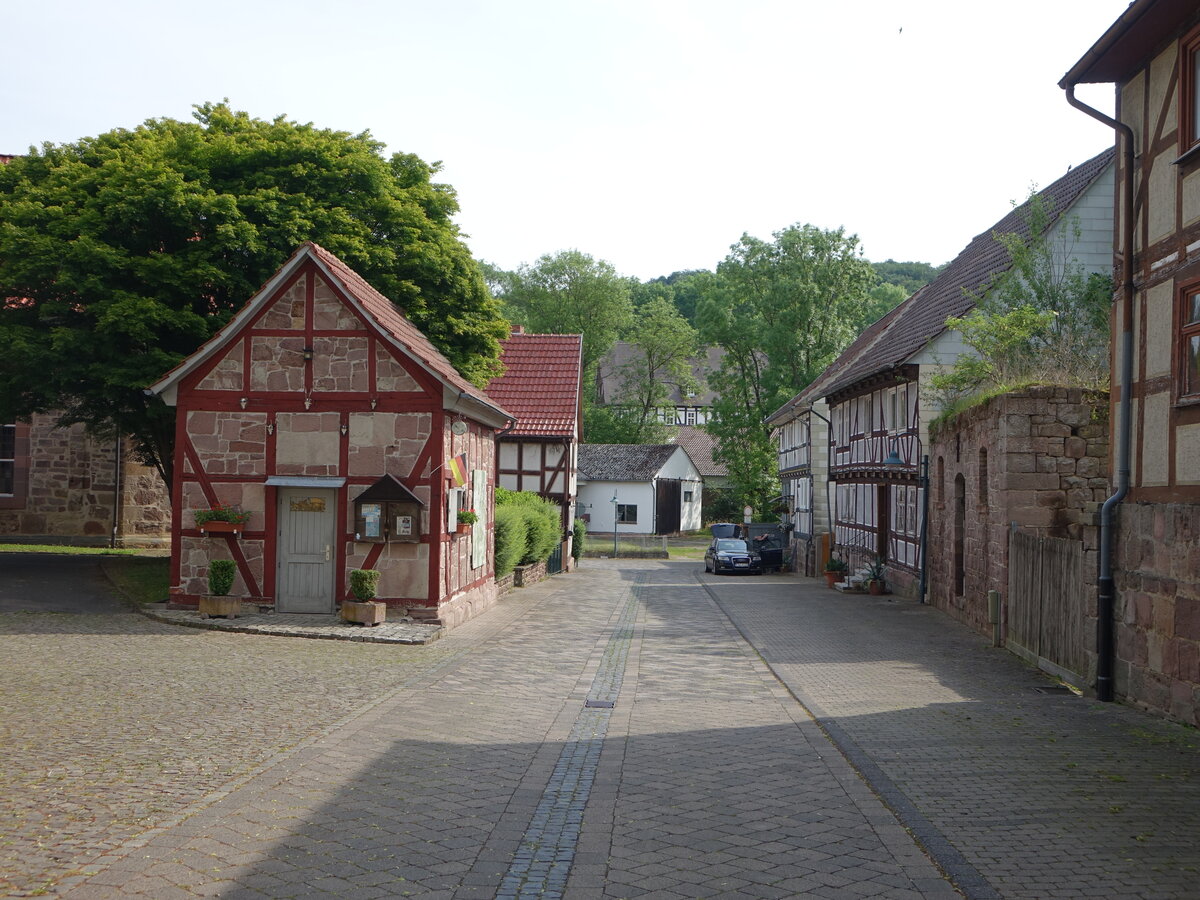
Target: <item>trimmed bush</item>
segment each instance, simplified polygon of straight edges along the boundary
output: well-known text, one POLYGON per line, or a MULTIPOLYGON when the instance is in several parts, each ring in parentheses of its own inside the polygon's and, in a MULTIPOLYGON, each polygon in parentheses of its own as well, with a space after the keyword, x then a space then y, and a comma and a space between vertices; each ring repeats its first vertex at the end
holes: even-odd
POLYGON ((208 585, 210 594, 216 596, 225 596, 229 594, 235 578, 236 565, 233 560, 225 559, 211 560, 208 571, 208 585))
POLYGON ((355 569, 350 571, 350 583, 351 591, 359 602, 373 601, 377 594, 378 585, 381 577, 381 572, 376 570, 369 570, 355 569))
POLYGON ((586 521, 577 517, 574 521, 573 535, 572 556, 577 563, 582 558, 587 531, 586 521))
MULTIPOLYGON (((513 541, 519 541, 519 551, 515 565, 528 565, 548 559, 561 540, 560 511, 558 506, 531 492, 518 492, 497 488, 495 493, 497 524, 498 528, 502 510, 514 510, 504 515, 520 516, 522 526, 513 528, 513 541)), ((496 566, 496 575, 502 575, 511 570, 501 570, 500 539, 497 535, 496 566)))
POLYGON ((501 577, 513 571, 524 554, 527 542, 526 531, 526 521, 521 509, 515 506, 497 506, 495 512, 494 532, 495 548, 495 576, 501 577))

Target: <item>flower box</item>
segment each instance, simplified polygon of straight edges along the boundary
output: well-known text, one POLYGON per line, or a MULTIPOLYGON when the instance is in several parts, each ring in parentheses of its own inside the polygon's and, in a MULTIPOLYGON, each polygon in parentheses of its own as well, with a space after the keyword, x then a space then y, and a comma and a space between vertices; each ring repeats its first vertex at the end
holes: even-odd
POLYGON ((245 526, 244 523, 236 523, 218 520, 211 520, 199 526, 201 533, 229 533, 240 535, 245 526))

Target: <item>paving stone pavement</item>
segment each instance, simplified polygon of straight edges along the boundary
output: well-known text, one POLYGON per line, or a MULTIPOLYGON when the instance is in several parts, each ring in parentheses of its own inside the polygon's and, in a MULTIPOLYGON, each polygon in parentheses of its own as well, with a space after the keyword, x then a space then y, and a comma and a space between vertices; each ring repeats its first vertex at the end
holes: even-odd
POLYGON ((285 755, 227 792, 128 842, 60 883, 58 892, 71 898, 219 896, 233 898, 333 895, 352 897, 890 897, 955 897, 935 867, 735 631, 686 566, 653 562, 589 564, 578 572, 519 592, 515 613, 506 602, 427 648, 390 647, 398 654, 444 653, 441 664, 413 674, 402 688, 350 720, 285 755), (495 614, 508 619, 486 630, 495 614))
POLYGON ((134 616, 0 615, 0 878, 0 892, 72 897, 425 897, 430 898, 959 897, 922 846, 969 897, 1197 897, 1197 734, 1128 708, 1033 692, 1041 676, 934 611, 911 603, 843 596, 796 576, 721 578, 701 575, 699 563, 589 560, 580 571, 511 593, 499 606, 426 647, 317 641, 182 629, 134 616))
POLYGON ((936 610, 908 601, 833 592, 812 579, 724 579, 700 577, 750 642, 946 868, 957 869, 972 896, 1027 897, 1200 898, 1200 733, 1121 704, 1105 704, 1070 693, 1040 693, 1054 682, 936 610))

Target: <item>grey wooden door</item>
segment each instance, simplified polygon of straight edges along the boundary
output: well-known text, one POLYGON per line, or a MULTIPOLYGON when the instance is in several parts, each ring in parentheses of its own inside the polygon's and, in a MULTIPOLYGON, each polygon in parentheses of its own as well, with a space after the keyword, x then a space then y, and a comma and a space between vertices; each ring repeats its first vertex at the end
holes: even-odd
POLYGON ((276 611, 283 613, 334 613, 334 579, 336 490, 308 488, 280 488, 279 495, 277 550, 277 582, 276 611))

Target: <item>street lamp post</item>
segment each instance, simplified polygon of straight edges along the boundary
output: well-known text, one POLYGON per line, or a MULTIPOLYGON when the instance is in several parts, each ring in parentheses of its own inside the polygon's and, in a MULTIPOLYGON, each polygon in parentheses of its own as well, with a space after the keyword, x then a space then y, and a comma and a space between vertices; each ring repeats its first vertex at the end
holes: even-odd
POLYGON ((617 533, 618 517, 618 497, 615 490, 614 495, 611 501, 613 504, 613 514, 614 518, 613 525, 614 544, 613 557, 617 559, 618 553, 618 537, 617 533))

